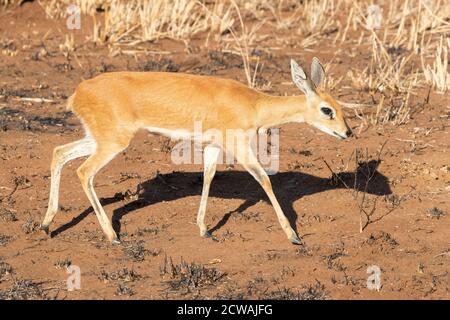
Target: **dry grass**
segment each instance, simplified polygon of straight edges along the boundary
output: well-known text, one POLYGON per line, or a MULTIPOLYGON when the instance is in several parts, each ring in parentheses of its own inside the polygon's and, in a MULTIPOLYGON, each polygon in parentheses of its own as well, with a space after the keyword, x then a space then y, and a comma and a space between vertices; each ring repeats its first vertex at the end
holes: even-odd
POLYGON ((371 96, 373 104, 377 105, 376 113, 361 118, 367 124, 372 124, 376 125, 390 123, 397 125, 407 122, 411 114, 411 97, 426 94, 427 88, 431 86, 435 91, 446 92, 449 83, 448 70, 448 57, 449 39, 444 35, 450 33, 450 5, 446 2, 439 0, 400 1, 396 0, 390 2, 380 0, 380 8, 382 16, 381 27, 377 30, 371 30, 369 27, 367 10, 369 3, 352 4, 345 31, 341 36, 341 43, 353 42, 362 48, 367 47, 367 51, 371 52, 371 59, 369 65, 362 69, 353 69, 349 74, 353 87, 367 93, 371 96), (351 28, 355 31, 362 30, 357 39, 349 36, 351 28))
POLYGON ((397 56, 393 53, 393 49, 387 48, 373 31, 371 41, 372 42, 371 59, 369 65, 364 69, 348 73, 351 79, 354 87, 367 92, 371 95, 374 101, 376 96, 380 96, 375 116, 371 116, 370 123, 375 124, 391 122, 395 124, 400 124, 404 123, 408 120, 410 113, 409 103, 411 95, 414 94, 414 90, 420 85, 418 70, 411 64, 414 54, 402 55, 397 56))
POLYGON ((450 38, 445 38, 445 42, 442 35, 440 39, 439 45, 436 49, 435 54, 435 59, 432 66, 428 65, 429 64, 425 65, 423 54, 422 57, 422 66, 424 75, 427 82, 431 84, 433 88, 442 93, 446 93, 450 86, 450 76, 448 68, 448 52, 450 49, 450 38))
POLYGON ((241 31, 239 35, 231 26, 228 28, 233 38, 236 49, 237 47, 238 54, 242 57, 247 84, 252 88, 256 88, 256 78, 259 66, 259 58, 257 58, 256 63, 252 67, 252 60, 251 49, 252 45, 255 41, 255 36, 257 31, 262 25, 260 24, 255 27, 249 32, 246 25, 244 23, 239 7, 236 2, 232 1, 233 5, 235 9, 239 19, 241 31))
POLYGON ((289 0, 284 0, 280 1, 252 1, 244 2, 244 12, 253 16, 262 21, 267 20, 267 16, 270 17, 268 23, 278 30, 289 30, 293 35, 300 46, 305 48, 317 44, 317 40, 327 33, 338 30, 340 25, 337 17, 344 2, 343 0, 306 0, 301 2, 289 0))
POLYGON ((262 20, 266 17, 268 11, 274 20, 270 23, 280 30, 292 29, 300 35, 306 36, 317 35, 331 27, 334 23, 335 17, 343 1, 341 0, 308 0, 300 2, 298 1, 280 0, 282 1, 251 1, 245 2, 244 7, 245 12, 253 14, 257 19, 262 20))
POLYGON ((110 43, 114 44, 128 42, 135 44, 140 41, 154 41, 159 39, 168 38, 179 40, 191 38, 199 33, 208 31, 221 33, 234 22, 230 14, 230 4, 226 1, 219 1, 207 6, 200 1, 186 0, 173 0, 169 1, 161 0, 133 0, 129 1, 121 0, 99 1, 95 0, 52 0, 43 2, 41 4, 50 18, 60 18, 66 16, 65 8, 72 4, 78 5, 82 14, 92 18, 92 40, 97 43, 110 43))
POLYGON ((188 263, 182 260, 179 264, 174 264, 171 257, 166 256, 163 265, 160 266, 160 274, 163 278, 169 292, 184 295, 190 293, 195 293, 204 288, 215 286, 225 278, 226 274, 215 268, 211 267, 206 267, 202 265, 194 263, 188 263))
POLYGON ((0 7, 6 8, 6 7, 14 5, 17 5, 21 2, 17 0, 0 0, 0 7))

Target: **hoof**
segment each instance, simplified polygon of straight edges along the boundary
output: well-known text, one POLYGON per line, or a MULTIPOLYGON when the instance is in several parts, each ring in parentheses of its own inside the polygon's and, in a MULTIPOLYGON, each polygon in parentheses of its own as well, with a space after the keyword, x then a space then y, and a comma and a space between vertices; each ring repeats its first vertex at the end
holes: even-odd
POLYGON ((41 225, 40 228, 40 230, 44 231, 48 236, 50 234, 49 230, 49 226, 47 226, 41 225))
POLYGON ((111 242, 112 245, 119 245, 123 243, 117 238, 115 240, 114 238, 111 242))
POLYGON ((302 244, 300 239, 297 237, 294 238, 289 240, 294 244, 296 245, 300 245, 302 244))
POLYGON ((203 238, 211 238, 212 236, 212 234, 210 232, 206 231, 205 233, 201 235, 203 238))

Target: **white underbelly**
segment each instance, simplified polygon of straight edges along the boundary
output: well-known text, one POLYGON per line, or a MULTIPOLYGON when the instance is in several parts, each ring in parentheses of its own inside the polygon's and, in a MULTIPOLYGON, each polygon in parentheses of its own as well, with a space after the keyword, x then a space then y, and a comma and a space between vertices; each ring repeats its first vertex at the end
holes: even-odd
POLYGON ((146 128, 149 132, 165 136, 170 138, 173 140, 189 140, 197 142, 206 142, 209 140, 206 136, 201 133, 194 133, 187 130, 180 129, 172 130, 174 129, 169 129, 153 127, 148 127, 146 128))

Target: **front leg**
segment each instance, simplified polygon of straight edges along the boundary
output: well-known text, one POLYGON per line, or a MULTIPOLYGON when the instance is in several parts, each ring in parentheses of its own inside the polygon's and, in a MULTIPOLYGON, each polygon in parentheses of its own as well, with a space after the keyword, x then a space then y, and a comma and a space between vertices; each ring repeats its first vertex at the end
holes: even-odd
POLYGON ((288 239, 294 244, 301 244, 301 242, 297 235, 290 225, 289 221, 284 214, 273 191, 270 179, 265 171, 257 160, 249 144, 242 141, 238 145, 236 156, 237 161, 258 181, 266 193, 270 200, 275 210, 278 219, 280 224, 288 239))
POLYGON ((218 146, 213 145, 209 145, 205 147, 203 156, 204 160, 204 169, 203 188, 201 198, 200 205, 197 217, 197 224, 200 229, 200 234, 203 238, 209 236, 205 222, 204 223, 207 201, 211 182, 215 174, 216 170, 217 161, 221 150, 218 146))

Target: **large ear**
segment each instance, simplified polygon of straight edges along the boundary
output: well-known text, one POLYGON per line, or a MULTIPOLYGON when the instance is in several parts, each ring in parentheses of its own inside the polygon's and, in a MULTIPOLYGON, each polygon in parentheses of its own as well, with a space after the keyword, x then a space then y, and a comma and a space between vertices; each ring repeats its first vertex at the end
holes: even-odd
POLYGON ((312 88, 311 83, 302 67, 300 67, 297 63, 297 62, 292 59, 291 60, 291 71, 292 79, 293 81, 300 90, 307 96, 309 96, 314 93, 314 89, 312 88))
POLYGON ((325 72, 324 68, 318 58, 314 57, 312 60, 311 69, 311 79, 315 86, 318 87, 322 84, 325 77, 325 72))

